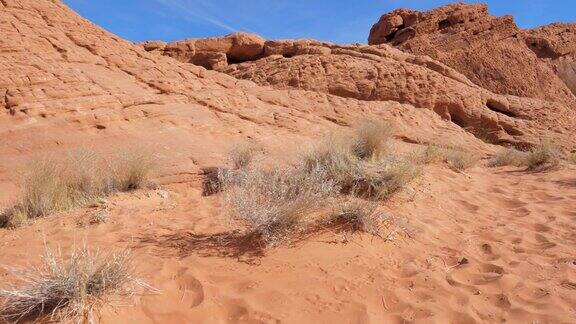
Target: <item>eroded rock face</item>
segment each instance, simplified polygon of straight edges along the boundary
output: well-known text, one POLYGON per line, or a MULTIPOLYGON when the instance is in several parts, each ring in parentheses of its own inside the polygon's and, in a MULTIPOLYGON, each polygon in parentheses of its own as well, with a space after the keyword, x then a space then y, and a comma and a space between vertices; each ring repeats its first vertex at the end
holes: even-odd
POLYGON ((486 5, 453 4, 425 12, 402 9, 383 15, 370 31, 369 44, 390 44, 404 51, 419 55, 427 55, 451 67, 465 75, 473 82, 495 93, 542 99, 561 103, 576 108, 576 99, 574 89, 574 54, 576 47, 576 26, 572 24, 553 25, 526 31, 519 29, 511 16, 498 17, 490 16, 486 5))
POLYGON ((282 89, 303 89, 367 101, 395 101, 433 110, 444 118, 488 141, 501 144, 510 143, 520 146, 536 143, 542 135, 555 137, 559 134, 564 137, 568 135, 575 124, 574 118, 563 119, 574 114, 564 106, 553 102, 496 94, 479 87, 461 74, 445 65, 426 56, 416 56, 399 51, 387 45, 375 46, 342 46, 310 41, 292 42, 273 41, 265 43, 265 52, 271 56, 255 61, 229 66, 222 71, 238 78, 250 80, 262 85, 268 85, 282 89), (558 133, 552 133, 547 129, 556 129, 558 133))
POLYGON ((204 67, 208 69, 219 69, 227 66, 229 61, 232 63, 237 63, 250 60, 255 60, 261 57, 264 51, 264 39, 257 35, 253 34, 237 32, 220 38, 191 39, 170 43, 155 41, 144 42, 140 44, 147 51, 157 53, 168 56, 185 63, 190 63, 204 67))
MULTIPOLYGON (((232 143, 244 141, 248 138, 284 144, 320 135, 340 125, 349 125, 360 118, 388 119, 397 126, 398 136, 408 141, 442 143, 441 139, 480 150, 487 147, 455 125, 440 118, 430 111, 399 103, 378 101, 368 102, 323 93, 300 90, 281 90, 265 87, 224 74, 146 51, 164 51, 169 45, 162 42, 148 42, 141 47, 121 39, 84 20, 58 1, 52 0, 0 0, 0 7, 0 112, 0 156, 0 185, 9 179, 15 168, 34 154, 64 152, 76 147, 95 146, 105 149, 128 142, 151 147, 166 155, 171 179, 193 172, 203 166, 220 163, 232 143)), ((231 41, 197 41, 193 49, 208 53, 224 54, 228 58, 241 60, 264 51, 264 47, 235 35, 231 41)))

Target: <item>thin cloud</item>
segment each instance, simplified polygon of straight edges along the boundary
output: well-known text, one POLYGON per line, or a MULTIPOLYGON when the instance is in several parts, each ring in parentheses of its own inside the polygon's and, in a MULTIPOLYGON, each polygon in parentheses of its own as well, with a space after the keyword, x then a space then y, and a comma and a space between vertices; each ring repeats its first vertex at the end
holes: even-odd
POLYGON ((233 32, 238 31, 239 29, 229 25, 222 21, 212 17, 197 10, 193 10, 184 4, 183 4, 181 0, 155 0, 163 5, 168 7, 180 13, 185 19, 195 21, 200 20, 221 28, 228 31, 233 32))

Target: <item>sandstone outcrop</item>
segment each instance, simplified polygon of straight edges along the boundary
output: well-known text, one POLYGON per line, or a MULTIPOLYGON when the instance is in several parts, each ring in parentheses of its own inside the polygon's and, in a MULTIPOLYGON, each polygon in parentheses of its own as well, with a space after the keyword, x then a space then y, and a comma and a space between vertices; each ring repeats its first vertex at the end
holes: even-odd
MULTIPOLYGON (((189 171, 217 160, 234 141, 263 138, 270 140, 275 138, 285 143, 308 136, 317 136, 338 125, 348 125, 362 117, 389 119, 397 124, 399 136, 410 141, 438 142, 443 138, 477 147, 482 144, 456 126, 437 117, 434 113, 395 102, 366 102, 351 98, 343 98, 325 93, 296 90, 276 90, 187 63, 182 63, 170 57, 148 52, 142 47, 121 39, 84 20, 57 0, 1 0, 0 5, 0 30, 3 36, 0 42, 0 133, 0 153, 5 158, 0 161, 0 181, 30 155, 88 145, 107 147, 125 142, 133 142, 159 147, 170 156, 170 164, 189 171)), ((256 37, 248 39, 235 35, 227 42, 199 41, 195 49, 222 49, 228 59, 240 61, 264 51, 256 37)), ((164 42, 146 43, 146 48, 153 51, 168 47, 164 42)))
POLYGON ((251 60, 255 60, 261 57, 264 51, 264 39, 257 35, 248 33, 236 32, 221 38, 190 39, 171 43, 167 43, 159 41, 151 41, 140 43, 146 51, 159 53, 168 56, 185 63, 190 63, 204 67, 208 69, 219 69, 227 66, 229 61, 235 63, 251 60))
POLYGON ((402 9, 383 15, 370 31, 369 44, 390 44, 404 51, 418 55, 426 55, 447 65, 467 76, 472 82, 496 93, 541 99, 557 102, 576 109, 576 98, 574 88, 574 55, 576 48, 576 24, 559 24, 547 26, 533 30, 520 30, 511 16, 496 17, 489 15, 487 5, 476 4, 472 5, 459 3, 442 7, 426 12, 402 9))

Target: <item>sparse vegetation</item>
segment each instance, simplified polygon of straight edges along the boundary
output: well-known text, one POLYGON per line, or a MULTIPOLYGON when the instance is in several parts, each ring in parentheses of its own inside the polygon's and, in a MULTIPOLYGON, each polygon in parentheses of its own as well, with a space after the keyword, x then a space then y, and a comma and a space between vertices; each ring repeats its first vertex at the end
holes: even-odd
POLYGON ((337 193, 338 189, 335 183, 327 178, 325 170, 317 169, 307 172, 295 168, 266 170, 254 168, 249 168, 236 173, 232 180, 223 179, 224 187, 225 201, 232 209, 236 218, 247 227, 247 236, 257 237, 266 246, 273 246, 285 239, 287 235, 294 231, 298 231, 300 226, 304 223, 306 217, 326 205, 329 199, 337 193))
POLYGON ((48 157, 31 162, 23 177, 23 191, 20 201, 0 215, 0 227, 15 227, 25 224, 28 220, 49 215, 51 213, 68 210, 75 207, 84 206, 116 191, 128 191, 144 187, 148 180, 155 165, 152 155, 141 150, 132 149, 115 156, 111 161, 107 162, 94 152, 86 151, 77 151, 60 158, 48 157))
POLYGON ((358 125, 353 137, 334 136, 317 146, 314 150, 304 157, 303 165, 306 170, 312 170, 319 167, 327 171, 328 178, 336 182, 345 193, 352 193, 366 197, 385 198, 401 189, 420 174, 421 168, 409 159, 398 159, 391 151, 389 141, 391 134, 391 127, 386 123, 373 123, 365 122, 358 125))
POLYGON ((380 158, 387 150, 389 141, 392 136, 392 127, 388 122, 382 121, 363 120, 354 127, 353 142, 351 146, 351 150, 359 159, 380 158))
POLYGON ((150 179, 151 175, 157 166, 155 157, 152 153, 145 149, 139 148, 129 148, 124 151, 117 153, 109 163, 108 163, 112 172, 109 176, 108 184, 111 185, 110 191, 129 191, 143 188, 150 184, 150 179))
POLYGON ((91 225, 92 224, 100 224, 105 223, 108 221, 109 215, 108 211, 105 209, 101 209, 92 214, 89 221, 91 225))
POLYGON ((506 148, 501 150, 490 160, 488 165, 491 167, 506 166, 514 166, 519 167, 525 165, 527 156, 526 152, 519 151, 513 148, 506 148))
POLYGON ((95 322, 98 306, 105 303, 108 297, 112 295, 120 295, 124 296, 133 294, 141 284, 133 276, 130 254, 125 251, 104 256, 95 253, 90 253, 87 248, 83 247, 72 252, 71 256, 65 259, 59 253, 47 248, 44 259, 44 264, 41 268, 13 270, 19 282, 24 286, 5 289, 0 289, 0 319, 13 323, 17 322, 40 321, 51 322, 55 321, 80 323, 89 322, 95 322))
POLYGON ((399 159, 393 156, 388 142, 391 136, 391 127, 386 123, 363 122, 354 128, 351 136, 331 136, 303 157, 302 163, 293 167, 266 169, 243 162, 251 160, 243 158, 251 154, 237 154, 241 158, 233 159, 235 168, 226 172, 218 172, 218 182, 222 184, 225 202, 231 209, 235 218, 247 227, 244 236, 259 239, 264 247, 277 245, 287 239, 289 235, 296 233, 304 233, 321 223, 346 222, 355 229, 376 234, 381 223, 385 220, 385 216, 374 208, 376 202, 363 200, 363 205, 358 202, 353 205, 349 204, 330 217, 325 211, 330 203, 335 203, 338 193, 351 194, 350 199, 371 198, 383 199, 400 190, 421 173, 421 167, 408 159, 399 159))
POLYGON ((374 202, 370 202, 354 199, 349 199, 337 204, 335 209, 328 220, 329 225, 342 226, 353 232, 359 231, 367 233, 381 238, 385 238, 384 230, 390 227, 391 218, 383 212, 378 210, 378 204, 374 202))
POLYGON ((532 148, 530 151, 524 152, 511 148, 507 148, 502 150, 489 162, 489 166, 493 167, 500 166, 507 166, 524 167, 528 170, 535 170, 544 169, 556 166, 560 161, 560 150, 554 145, 546 142, 532 148))
POLYGON ((412 159, 415 163, 420 164, 429 164, 443 161, 445 157, 445 150, 437 145, 427 144, 429 145, 425 145, 424 149, 420 151, 417 151, 413 154, 412 159))
POLYGON ((474 166, 478 161, 478 157, 474 154, 470 152, 464 150, 458 149, 452 149, 447 151, 445 157, 445 161, 449 168, 453 170, 461 172, 469 168, 474 166))
POLYGON ((559 148, 554 145, 550 143, 545 142, 531 149, 528 153, 526 159, 525 165, 528 170, 534 170, 550 168, 555 166, 559 164, 561 154, 559 148))
POLYGON ((252 163, 257 155, 262 152, 262 148, 255 144, 250 142, 251 143, 244 143, 236 145, 229 153, 229 157, 231 161, 232 165, 234 169, 239 169, 247 167, 252 163))

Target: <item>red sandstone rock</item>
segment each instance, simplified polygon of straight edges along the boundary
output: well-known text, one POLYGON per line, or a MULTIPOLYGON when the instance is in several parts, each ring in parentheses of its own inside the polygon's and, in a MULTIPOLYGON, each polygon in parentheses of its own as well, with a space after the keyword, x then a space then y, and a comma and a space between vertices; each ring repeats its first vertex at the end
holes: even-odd
POLYGON ((261 57, 264 51, 264 46, 265 40, 257 35, 238 32, 219 38, 190 39, 166 44, 162 42, 144 42, 140 44, 146 51, 166 55, 185 63, 190 63, 204 67, 208 69, 220 69, 228 65, 228 61, 233 62, 240 62, 257 59, 261 57))
POLYGON ((429 56, 444 63, 467 76, 472 82, 496 93, 543 99, 560 103, 576 109, 576 102, 574 80, 574 59, 576 27, 574 24, 553 25, 532 31, 524 31, 518 28, 510 16, 496 17, 489 15, 486 5, 453 4, 425 12, 402 9, 383 15, 370 31, 369 44, 379 44, 388 43, 410 53, 429 56))

